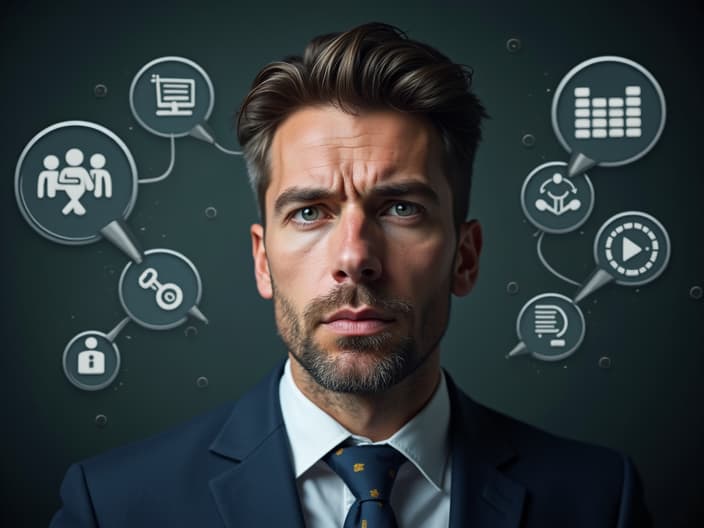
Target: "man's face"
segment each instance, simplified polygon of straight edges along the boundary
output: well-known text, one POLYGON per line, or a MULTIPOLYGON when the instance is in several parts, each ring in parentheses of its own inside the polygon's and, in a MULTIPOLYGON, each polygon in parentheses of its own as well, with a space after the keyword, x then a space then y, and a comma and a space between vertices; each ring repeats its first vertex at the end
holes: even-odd
POLYGON ((459 247, 452 220, 452 194, 442 169, 440 140, 432 127, 418 118, 388 110, 369 112, 354 116, 330 106, 302 108, 287 118, 277 129, 270 148, 271 179, 265 195, 266 233, 260 225, 251 226, 257 285, 261 296, 274 299, 277 329, 292 355, 321 387, 337 392, 374 393, 386 390, 413 373, 436 349, 447 325, 451 292, 466 295, 475 279, 481 235, 477 222, 461 225, 459 247))

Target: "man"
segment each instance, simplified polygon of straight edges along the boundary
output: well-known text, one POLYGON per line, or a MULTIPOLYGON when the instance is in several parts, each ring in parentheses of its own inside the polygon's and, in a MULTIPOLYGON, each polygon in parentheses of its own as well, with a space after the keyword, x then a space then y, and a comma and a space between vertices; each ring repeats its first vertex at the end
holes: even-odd
POLYGON ((303 55, 267 65, 258 75, 238 115, 238 133, 260 209, 261 223, 250 228, 258 293, 274 302, 277 329, 288 349, 288 359, 239 401, 154 438, 70 467, 62 487, 63 507, 51 526, 373 527, 641 527, 649 524, 636 471, 627 457, 611 451, 555 437, 472 402, 440 367, 440 342, 448 323, 451 295, 467 296, 476 281, 483 237, 477 220, 466 221, 471 173, 484 110, 470 90, 470 74, 431 47, 408 39, 398 29, 382 24, 367 24, 343 33, 318 37, 309 44, 303 55))

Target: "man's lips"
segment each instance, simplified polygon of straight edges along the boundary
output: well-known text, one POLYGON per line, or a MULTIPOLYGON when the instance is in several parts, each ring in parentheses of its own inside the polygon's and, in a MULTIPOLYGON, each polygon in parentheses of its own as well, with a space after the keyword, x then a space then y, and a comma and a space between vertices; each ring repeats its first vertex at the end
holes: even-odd
POLYGON ((343 335, 367 335, 376 333, 382 330, 391 324, 394 320, 394 318, 373 309, 366 308, 361 310, 357 310, 343 309, 325 318, 322 322, 324 327, 336 333, 343 335))

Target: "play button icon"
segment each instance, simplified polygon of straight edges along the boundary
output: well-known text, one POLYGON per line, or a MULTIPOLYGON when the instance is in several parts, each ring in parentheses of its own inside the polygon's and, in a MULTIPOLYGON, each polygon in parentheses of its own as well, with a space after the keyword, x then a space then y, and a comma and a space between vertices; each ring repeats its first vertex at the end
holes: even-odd
POLYGON ((597 266, 575 295, 573 301, 577 303, 612 280, 618 284, 628 286, 638 286, 651 282, 665 270, 669 261, 670 253, 670 239, 664 226, 654 217, 641 211, 624 211, 606 220, 597 233, 594 240, 594 257, 597 266))
POLYGON ((624 236, 622 246, 622 258, 623 262, 626 262, 633 257, 637 255, 643 251, 643 249, 626 236, 624 236))
POLYGON ((664 227, 653 216, 637 211, 628 211, 613 216, 602 225, 595 239, 594 251, 595 259, 599 267, 618 283, 625 285, 639 285, 651 281, 663 271, 669 259, 670 245, 669 238, 664 227))

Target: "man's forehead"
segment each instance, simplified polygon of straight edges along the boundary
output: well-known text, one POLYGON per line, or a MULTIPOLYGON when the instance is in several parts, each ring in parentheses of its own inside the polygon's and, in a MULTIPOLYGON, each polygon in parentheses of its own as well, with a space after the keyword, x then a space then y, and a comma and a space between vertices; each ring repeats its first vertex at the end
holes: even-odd
POLYGON ((323 186, 335 176, 346 172, 350 175, 368 174, 378 181, 392 178, 396 175, 428 180, 432 168, 438 169, 438 139, 428 123, 416 117, 389 110, 369 111, 355 116, 327 106, 301 109, 290 116, 280 125, 274 136, 270 150, 271 172, 270 186, 279 189, 294 184, 316 183, 323 186))

